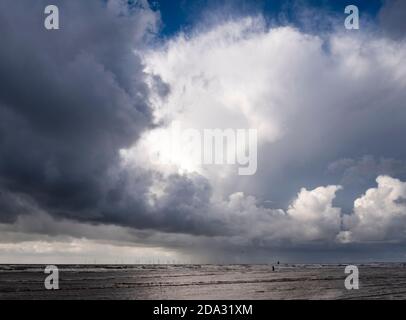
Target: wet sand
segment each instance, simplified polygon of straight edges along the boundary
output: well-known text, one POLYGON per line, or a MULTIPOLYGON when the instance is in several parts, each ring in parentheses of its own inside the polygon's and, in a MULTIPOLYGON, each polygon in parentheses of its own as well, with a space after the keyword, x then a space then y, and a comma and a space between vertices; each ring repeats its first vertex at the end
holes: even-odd
POLYGON ((143 300, 156 299, 194 299, 198 300, 223 299, 359 299, 406 299, 406 264, 398 264, 380 264, 358 265, 360 286, 359 290, 347 290, 343 284, 347 275, 343 273, 346 265, 275 265, 275 271, 272 271, 272 265, 80 265, 59 265, 59 290, 45 290, 44 281, 48 275, 44 273, 44 265, 0 265, 0 299, 139 299, 143 300))

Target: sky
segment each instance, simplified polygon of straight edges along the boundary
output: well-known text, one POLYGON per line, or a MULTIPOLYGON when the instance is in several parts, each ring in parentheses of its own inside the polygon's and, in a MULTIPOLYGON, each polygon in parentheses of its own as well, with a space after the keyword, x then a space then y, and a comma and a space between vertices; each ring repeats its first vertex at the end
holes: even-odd
POLYGON ((59 9, 59 30, 48 30, 44 27, 46 0, 2 0, 0 4, 0 213, 0 263, 235 263, 405 261, 406 223, 406 105, 406 2, 402 0, 352 0, 344 1, 311 0, 158 1, 90 0, 52 1, 59 9), (215 129, 228 130, 233 134, 255 130, 255 138, 237 139, 234 152, 255 155, 255 170, 247 175, 239 175, 242 163, 204 163, 196 161, 191 150, 203 150, 204 132, 215 129), (359 29, 345 29, 346 5, 357 5, 360 15, 359 29), (174 134, 176 124, 190 133, 187 137, 174 134))
POLYGON ((261 15, 271 20, 275 20, 281 23, 287 23, 300 25, 300 21, 299 17, 302 9, 310 8, 320 10, 330 15, 335 14, 342 15, 344 6, 351 5, 356 5, 362 9, 361 14, 364 17, 375 18, 382 6, 383 1, 379 0, 338 0, 334 1, 326 0, 261 0, 254 1, 250 0, 196 0, 192 1, 182 0, 169 1, 165 0, 150 1, 152 10, 160 12, 161 19, 160 35, 164 37, 171 37, 180 31, 190 30, 195 26, 200 24, 202 18, 206 18, 212 14, 218 15, 220 13, 227 17, 240 18, 249 15, 261 15))

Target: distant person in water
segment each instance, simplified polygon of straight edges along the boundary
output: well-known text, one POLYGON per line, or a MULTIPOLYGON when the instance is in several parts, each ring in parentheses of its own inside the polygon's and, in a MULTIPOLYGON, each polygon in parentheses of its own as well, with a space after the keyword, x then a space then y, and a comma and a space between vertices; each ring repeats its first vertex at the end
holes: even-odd
POLYGON ((272 267, 272 271, 275 271, 275 267, 273 265, 272 267))

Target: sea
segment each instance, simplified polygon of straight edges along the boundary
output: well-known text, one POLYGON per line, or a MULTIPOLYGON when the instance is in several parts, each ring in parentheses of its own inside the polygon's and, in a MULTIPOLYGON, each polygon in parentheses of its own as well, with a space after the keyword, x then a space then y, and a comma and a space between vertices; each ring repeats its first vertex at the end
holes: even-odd
POLYGON ((307 299, 314 300, 325 299, 329 300, 344 299, 406 299, 406 263, 371 263, 367 264, 358 264, 359 289, 348 290, 345 285, 345 280, 348 275, 345 271, 346 264, 286 264, 264 265, 58 265, 59 290, 46 290, 44 282, 48 274, 44 273, 45 265, 0 265, 0 299, 21 299, 46 300, 73 299, 96 300, 179 300, 252 300, 307 299))

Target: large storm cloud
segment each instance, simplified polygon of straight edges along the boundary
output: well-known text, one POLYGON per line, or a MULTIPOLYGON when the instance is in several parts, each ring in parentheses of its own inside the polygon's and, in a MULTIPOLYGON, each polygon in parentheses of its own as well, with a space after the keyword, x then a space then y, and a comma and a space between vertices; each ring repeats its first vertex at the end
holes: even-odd
MULTIPOLYGON (((0 28, 2 32, 0 56, 0 240, 5 250, 12 250, 21 241, 30 249, 32 241, 65 241, 81 238, 124 246, 159 247, 158 254, 162 254, 162 247, 176 248, 203 255, 219 250, 248 251, 250 258, 262 250, 308 250, 332 248, 349 252, 357 245, 370 242, 404 242, 405 209, 406 152, 402 146, 406 131, 406 67, 406 42, 399 34, 403 26, 388 24, 398 2, 389 0, 378 16, 384 33, 368 26, 357 32, 346 31, 335 17, 328 32, 308 32, 289 26, 272 26, 262 15, 214 21, 205 26, 199 25, 186 34, 180 33, 164 41, 155 34, 160 24, 159 13, 150 9, 147 2, 107 1, 56 1, 61 13, 59 30, 47 31, 43 25, 45 1, 7 1, 0 2, 0 28), (157 133, 167 134, 173 121, 180 121, 186 128, 254 128, 258 130, 258 170, 254 176, 237 176, 234 166, 204 166, 192 164, 184 157, 172 166, 158 165, 147 157, 149 149, 163 151, 163 142, 154 140, 157 133)), ((94 245, 85 241, 81 245, 94 245)))
MULTIPOLYGON (((151 116, 148 104, 148 95, 142 63, 133 50, 141 47, 144 40, 156 25, 157 16, 146 7, 127 8, 114 1, 57 1, 61 14, 61 29, 52 31, 46 30, 43 24, 46 1, 1 1, 0 22, 2 33, 0 56, 0 148, 1 200, 10 202, 11 198, 18 205, 26 195, 53 214, 68 216, 80 219, 97 218, 100 203, 108 196, 114 203, 117 191, 112 171, 117 161, 118 154, 117 150, 133 142, 150 123, 151 116)), ((0 216, 3 221, 15 218, 15 208, 2 208, 0 216)))

